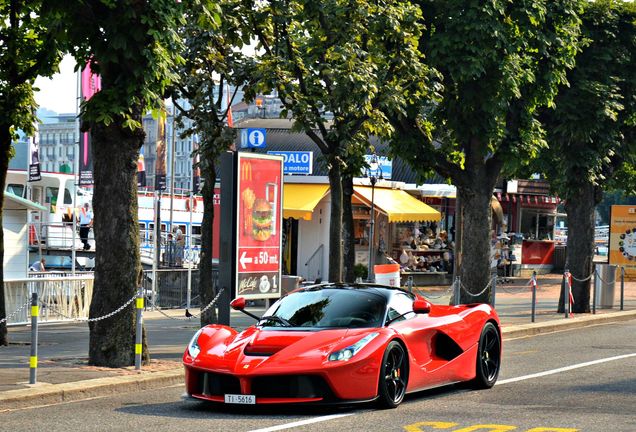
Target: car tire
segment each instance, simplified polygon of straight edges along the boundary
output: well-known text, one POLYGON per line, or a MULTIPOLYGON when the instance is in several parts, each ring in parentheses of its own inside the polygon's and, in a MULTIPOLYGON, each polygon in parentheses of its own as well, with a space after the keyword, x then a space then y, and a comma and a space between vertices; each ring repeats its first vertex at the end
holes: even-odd
POLYGON ((383 356, 379 377, 378 392, 378 403, 381 408, 396 408, 403 400, 406 393, 406 389, 408 381, 408 356, 403 346, 398 341, 391 341, 388 345, 383 356))
POLYGON ((481 333, 478 346, 476 362, 476 376, 470 383, 473 388, 478 389, 487 389, 492 387, 497 380, 500 368, 501 360, 501 337, 498 328, 491 322, 487 322, 484 326, 481 333))

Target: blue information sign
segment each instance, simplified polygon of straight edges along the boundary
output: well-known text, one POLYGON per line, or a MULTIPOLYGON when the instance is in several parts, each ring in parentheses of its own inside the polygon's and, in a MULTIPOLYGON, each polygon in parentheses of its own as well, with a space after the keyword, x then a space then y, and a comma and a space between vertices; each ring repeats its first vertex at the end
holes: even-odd
POLYGON ((241 131, 241 148, 264 148, 266 145, 266 128, 246 128, 241 131))
POLYGON ((284 162, 283 169, 285 174, 296 174, 311 175, 313 172, 313 152, 309 151, 268 151, 267 154, 279 155, 283 157, 284 162))

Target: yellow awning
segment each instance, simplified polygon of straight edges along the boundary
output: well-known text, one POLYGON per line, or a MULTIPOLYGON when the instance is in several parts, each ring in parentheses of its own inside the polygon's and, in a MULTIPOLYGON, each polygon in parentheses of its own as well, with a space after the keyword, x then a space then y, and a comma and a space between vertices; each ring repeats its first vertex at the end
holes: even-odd
MULTIPOLYGON (((441 221, 441 214, 431 207, 415 198, 403 190, 380 188, 376 187, 374 195, 374 206, 387 215, 390 222, 432 221, 441 221)), ((372 187, 354 186, 354 194, 368 205, 371 205, 372 187)))
POLYGON ((327 193, 329 189, 329 184, 311 184, 285 183, 283 195, 283 218, 294 218, 298 219, 311 220, 313 211, 316 206, 327 193))

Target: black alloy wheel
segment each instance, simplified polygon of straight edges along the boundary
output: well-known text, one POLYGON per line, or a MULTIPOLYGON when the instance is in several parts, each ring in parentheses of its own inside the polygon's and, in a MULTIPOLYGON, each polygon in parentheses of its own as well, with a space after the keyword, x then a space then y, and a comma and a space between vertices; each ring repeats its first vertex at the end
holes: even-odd
POLYGON ((378 391, 378 399, 379 405, 383 408, 396 408, 402 401, 406 393, 406 388, 408 380, 408 358, 404 349, 400 343, 396 341, 392 341, 388 345, 385 351, 380 372, 378 391))
POLYGON ((487 322, 482 330, 479 342, 476 363, 476 377, 472 382, 472 386, 477 389, 487 389, 492 387, 497 380, 500 368, 501 360, 501 339, 499 331, 495 325, 491 322, 487 322))

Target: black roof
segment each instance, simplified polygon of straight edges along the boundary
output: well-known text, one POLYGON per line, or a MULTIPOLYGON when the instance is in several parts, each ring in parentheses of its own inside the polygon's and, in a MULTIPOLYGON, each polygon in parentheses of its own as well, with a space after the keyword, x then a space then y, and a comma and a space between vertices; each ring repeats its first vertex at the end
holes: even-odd
MULTIPOLYGON (((310 137, 305 132, 295 132, 290 129, 292 124, 291 120, 281 119, 252 119, 237 124, 237 128, 266 128, 266 148, 254 150, 258 153, 265 153, 269 151, 312 151, 314 155, 313 176, 328 176, 327 164, 320 149, 310 137)), ((415 171, 403 160, 399 158, 394 158, 392 166, 392 176, 389 180, 415 184, 434 184, 447 183, 443 177, 436 175, 422 182, 418 182, 418 177, 415 171)), ((369 145, 374 147, 376 154, 387 157, 389 150, 389 144, 372 135, 369 139, 369 145)), ((236 140, 237 148, 239 148, 241 138, 239 133, 236 140)))

